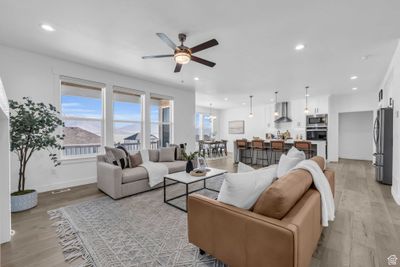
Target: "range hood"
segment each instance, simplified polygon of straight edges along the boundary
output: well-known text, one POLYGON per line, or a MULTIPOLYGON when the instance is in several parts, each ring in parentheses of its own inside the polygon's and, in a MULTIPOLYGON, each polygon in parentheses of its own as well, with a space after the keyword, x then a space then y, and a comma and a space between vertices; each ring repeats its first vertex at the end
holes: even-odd
POLYGON ((276 110, 278 111, 279 117, 279 118, 275 120, 275 123, 279 123, 292 122, 292 120, 288 117, 289 109, 289 103, 287 102, 276 103, 276 110))

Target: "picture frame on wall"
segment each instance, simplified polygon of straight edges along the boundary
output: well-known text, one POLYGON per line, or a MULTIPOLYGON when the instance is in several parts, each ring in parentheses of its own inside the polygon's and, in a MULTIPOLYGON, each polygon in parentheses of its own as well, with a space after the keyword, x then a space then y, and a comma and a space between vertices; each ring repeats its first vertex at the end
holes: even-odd
POLYGON ((244 134, 245 132, 245 121, 243 120, 236 120, 234 121, 229 121, 228 124, 228 130, 229 134, 244 134))

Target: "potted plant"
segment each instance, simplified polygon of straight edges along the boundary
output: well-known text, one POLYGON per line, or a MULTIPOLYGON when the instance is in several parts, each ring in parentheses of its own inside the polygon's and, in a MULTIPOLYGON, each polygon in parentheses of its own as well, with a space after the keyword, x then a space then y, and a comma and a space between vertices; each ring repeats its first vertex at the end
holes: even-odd
POLYGON ((37 205, 37 194, 36 190, 25 188, 26 176, 26 167, 34 152, 46 149, 50 152, 49 156, 55 166, 61 165, 57 157, 50 149, 60 150, 64 147, 59 143, 63 139, 64 135, 54 134, 57 128, 64 125, 62 121, 59 117, 59 113, 53 105, 47 105, 43 103, 35 103, 29 97, 24 97, 22 103, 12 100, 9 101, 10 111, 10 150, 18 155, 19 169, 18 191, 11 193, 11 208, 12 212, 27 210, 37 205))
POLYGON ((198 151, 194 152, 188 154, 184 149, 182 152, 182 155, 183 159, 187 160, 186 168, 186 172, 189 173, 194 169, 193 165, 193 161, 196 157, 198 155, 198 151))

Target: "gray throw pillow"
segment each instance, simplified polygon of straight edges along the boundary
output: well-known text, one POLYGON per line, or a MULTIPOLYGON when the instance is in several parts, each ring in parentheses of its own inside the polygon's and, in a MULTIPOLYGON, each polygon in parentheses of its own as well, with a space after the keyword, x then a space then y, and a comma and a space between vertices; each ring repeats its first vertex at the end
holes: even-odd
POLYGON ((143 163, 142 160, 140 152, 138 152, 132 155, 130 155, 131 162, 132 166, 133 167, 131 168, 136 167, 143 163))
POLYGON ((127 156, 125 152, 121 149, 108 147, 105 147, 106 155, 106 161, 109 163, 113 164, 122 168, 122 169, 129 168, 130 166, 130 160, 127 156))
POLYGON ((159 154, 159 161, 162 162, 173 162, 175 159, 175 152, 176 148, 174 147, 167 147, 165 148, 161 148, 159 154))
POLYGON ((168 146, 173 147, 177 148, 175 150, 175 160, 183 160, 182 153, 183 150, 185 150, 178 145, 176 144, 171 144, 168 146))
POLYGON ((153 162, 158 162, 159 160, 159 150, 148 150, 149 156, 149 160, 153 162))

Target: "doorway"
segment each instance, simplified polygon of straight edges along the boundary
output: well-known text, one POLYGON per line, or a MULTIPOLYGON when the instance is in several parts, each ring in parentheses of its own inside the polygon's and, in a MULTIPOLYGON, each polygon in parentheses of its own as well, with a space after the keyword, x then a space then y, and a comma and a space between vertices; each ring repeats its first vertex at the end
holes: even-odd
POLYGON ((339 113, 339 158, 347 159, 362 160, 366 160, 371 161, 373 152, 373 111, 365 111, 361 112, 355 112, 339 113))

